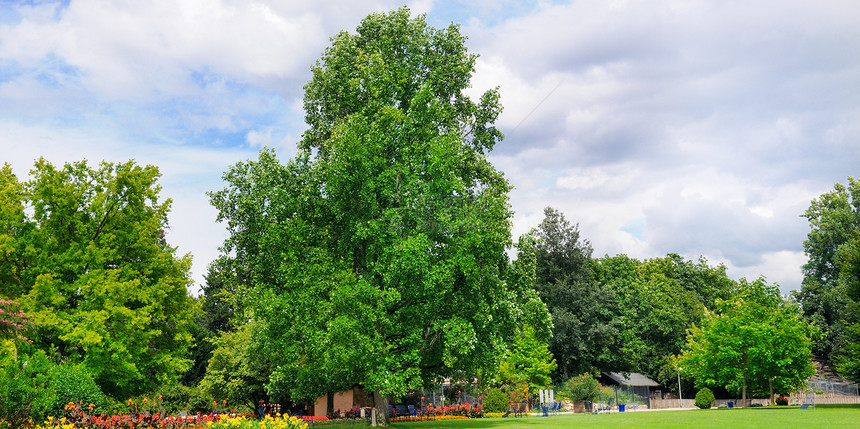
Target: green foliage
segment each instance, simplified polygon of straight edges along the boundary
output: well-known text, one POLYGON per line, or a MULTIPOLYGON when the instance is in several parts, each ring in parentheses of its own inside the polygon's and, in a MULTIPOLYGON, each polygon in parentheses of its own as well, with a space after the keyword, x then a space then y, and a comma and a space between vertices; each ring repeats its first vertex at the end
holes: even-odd
POLYGON ((851 326, 860 324, 860 311, 857 306, 860 299, 860 183, 849 176, 847 186, 837 182, 832 191, 825 193, 813 200, 803 216, 809 221, 810 230, 804 243, 804 249, 809 259, 803 268, 804 278, 800 292, 795 294, 802 307, 805 317, 820 328, 824 335, 816 342, 814 351, 817 355, 829 357, 835 364, 837 371, 842 375, 855 381, 860 381, 860 356, 855 347, 858 328, 851 326))
MULTIPOLYGON (((601 258, 600 263, 602 281, 617 295, 620 308, 622 326, 619 330, 624 341, 626 352, 631 360, 633 369, 656 378, 661 372, 667 357, 679 354, 686 340, 686 330, 692 325, 701 322, 707 308, 713 308, 720 300, 731 296, 735 288, 734 282, 727 277, 724 266, 710 267, 702 257, 698 262, 687 261, 675 254, 670 254, 665 257, 641 261, 622 255, 601 258)), ((672 385, 671 380, 667 378, 657 380, 666 385, 672 385)))
POLYGON ((6 359, 0 361, 0 402, 0 428, 18 429, 26 426, 28 421, 39 422, 44 421, 56 398, 54 390, 50 388, 51 381, 50 376, 51 370, 54 365, 42 350, 29 356, 25 355, 19 356, 18 360, 6 359))
POLYGON ((188 366, 186 355, 191 339, 188 333, 191 317, 186 287, 189 283, 190 256, 178 257, 164 239, 170 200, 159 200, 158 170, 152 166, 140 167, 132 161, 120 164, 104 163, 93 169, 84 162, 75 162, 58 169, 42 158, 35 163, 29 182, 19 183, 7 166, 0 173, 1 220, 0 241, 5 258, 0 263, 0 295, 18 299, 40 331, 36 346, 45 350, 55 347, 62 359, 82 364, 107 394, 121 397, 148 390, 181 374, 188 366), (20 210, 25 204, 33 209, 26 212, 20 210))
POLYGON ((569 377, 570 375, 597 370, 614 371, 631 369, 632 364, 624 346, 624 337, 621 333, 622 322, 617 296, 613 290, 599 282, 597 264, 591 257, 592 249, 589 242, 581 239, 577 226, 571 226, 560 212, 549 207, 544 210, 545 217, 536 231, 538 241, 536 247, 536 278, 535 287, 552 316, 553 333, 549 346, 559 366, 556 379, 569 377))
POLYGON ((91 403, 95 405, 93 414, 105 414, 108 403, 107 399, 89 373, 80 365, 69 364, 53 365, 49 372, 50 387, 55 393, 55 398, 47 414, 57 417, 61 417, 65 414, 64 407, 71 402, 82 402, 86 405, 91 403))
POLYGON ((493 413, 504 412, 508 409, 509 403, 508 397, 500 388, 492 388, 487 394, 483 404, 484 412, 493 413))
POLYGON ((739 292, 730 300, 720 302, 717 311, 709 313, 699 326, 691 328, 684 353, 679 363, 696 381, 698 386, 724 386, 730 391, 740 393, 745 401, 749 389, 756 393, 790 392, 803 386, 806 379, 814 374, 811 358, 812 337, 816 336, 816 330, 803 319, 797 306, 782 299, 776 286, 768 285, 762 278, 750 283, 743 279, 739 283, 739 292))
POLYGON ((253 322, 242 326, 234 332, 225 332, 214 342, 217 346, 209 362, 206 374, 198 386, 207 395, 219 401, 227 400, 229 404, 243 404, 253 410, 258 401, 268 399, 265 388, 269 372, 268 361, 264 355, 255 352, 254 335, 257 324, 253 322))
POLYGON ((696 393, 695 398, 695 404, 698 408, 703 409, 708 409, 712 407, 715 401, 714 395, 712 391, 706 387, 701 389, 696 393))
POLYGON ((596 401, 598 398, 602 387, 598 381, 590 374, 584 374, 567 379, 559 389, 573 401, 596 401))
POLYGON ((33 338, 36 332, 36 326, 31 322, 32 315, 26 314, 20 307, 20 303, 8 300, 0 299, 0 341, 4 345, 8 344, 12 350, 13 359, 17 355, 19 350, 28 351, 32 348, 33 338))
POLYGON ((423 17, 411 18, 408 8, 369 16, 360 23, 356 34, 339 33, 314 67, 312 80, 305 86, 305 113, 310 128, 304 133, 297 156, 283 166, 268 149, 256 160, 239 163, 224 174, 227 187, 210 196, 230 234, 224 245, 224 270, 231 285, 243 285, 236 293, 242 306, 260 323, 260 354, 272 359, 268 393, 300 400, 359 384, 376 393, 378 407, 384 407, 383 395, 399 395, 439 377, 470 378, 481 371, 492 372, 522 324, 532 324, 538 335, 549 334, 549 315, 528 281, 534 277, 534 264, 508 264, 506 249, 511 243, 507 180, 487 161, 487 153, 502 135, 492 125, 501 110, 496 91, 487 91, 476 103, 465 95, 475 63, 455 25, 440 31, 428 26, 423 17))
POLYGON ((164 392, 162 395, 162 401, 165 415, 176 415, 184 411, 191 414, 199 412, 204 413, 211 412, 212 408, 213 397, 206 392, 199 386, 188 386, 180 384, 170 386, 163 386, 160 390, 164 392))
POLYGON ((844 340, 843 344, 840 348, 840 352, 834 359, 835 366, 839 374, 851 380, 860 381, 860 323, 854 323, 845 327, 844 340))
POLYGON ((551 380, 549 375, 557 366, 546 343, 536 337, 533 328, 526 326, 516 340, 512 351, 501 363, 498 375, 498 383, 503 384, 527 387, 530 392, 536 392, 549 386, 551 380))

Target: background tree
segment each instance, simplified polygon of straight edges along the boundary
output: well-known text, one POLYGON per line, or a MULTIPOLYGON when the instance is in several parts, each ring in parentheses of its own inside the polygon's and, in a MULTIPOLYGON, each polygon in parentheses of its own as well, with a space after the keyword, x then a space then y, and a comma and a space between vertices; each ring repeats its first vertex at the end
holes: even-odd
POLYGON ((265 354, 260 354, 253 336, 257 323, 250 323, 242 326, 234 332, 224 332, 214 342, 217 346, 212 355, 205 376, 200 383, 200 387, 203 391, 214 399, 219 401, 226 400, 229 404, 246 406, 249 413, 253 413, 259 401, 269 399, 264 386, 268 381, 269 370, 268 366, 269 362, 265 354))
POLYGON ((536 332, 548 331, 548 312, 530 286, 527 265, 509 266, 505 251, 510 242, 509 184, 485 157, 502 135, 492 126, 501 109, 496 91, 488 91, 476 103, 463 94, 474 69, 475 55, 468 54, 457 26, 439 30, 429 27, 423 17, 411 18, 407 8, 384 14, 373 14, 361 21, 356 34, 339 33, 313 69, 313 78, 305 87, 306 120, 310 126, 299 145, 299 154, 285 166, 266 150, 258 160, 238 164, 225 174, 228 188, 212 194, 212 202, 230 233, 223 250, 229 255, 232 273, 253 287, 246 295, 255 320, 265 321, 259 334, 267 338, 266 351, 274 360, 268 393, 288 393, 293 399, 312 399, 322 394, 361 383, 373 393, 376 404, 386 416, 385 394, 402 394, 440 377, 470 377, 482 371, 493 372, 521 324, 537 320, 536 332))
POLYGON ((597 370, 620 371, 631 369, 632 364, 624 346, 624 338, 620 332, 621 325, 620 310, 615 292, 600 281, 597 262, 592 259, 592 248, 588 241, 580 238, 580 233, 577 226, 571 226, 562 213, 548 206, 544 211, 545 217, 537 229, 536 259, 537 263, 535 287, 552 316, 553 333, 549 346, 558 364, 557 379, 566 379, 571 376, 597 370))
POLYGON ((45 350, 55 348, 59 358, 83 364, 105 392, 115 397, 125 397, 148 390, 183 373, 189 364, 186 355, 191 339, 188 333, 191 317, 186 287, 189 283, 190 256, 178 257, 164 239, 170 200, 159 200, 158 169, 152 166, 140 167, 132 161, 120 164, 103 163, 95 170, 83 162, 68 164, 59 169, 42 159, 35 163, 31 181, 19 184, 6 166, 0 173, 0 190, 3 228, 1 240, 5 257, 0 266, 0 290, 8 298, 18 298, 39 330, 36 346, 45 350), (32 207, 31 215, 20 210, 25 205, 32 207))
POLYGON ((599 262, 601 281, 617 296, 620 312, 621 334, 626 354, 630 360, 632 369, 655 379, 674 390, 678 384, 674 382, 678 367, 672 363, 672 356, 680 353, 686 341, 688 328, 703 319, 706 307, 714 308, 715 303, 732 295, 735 290, 735 283, 727 277, 724 265, 710 267, 703 258, 696 262, 686 260, 675 254, 670 254, 665 257, 641 261, 622 255, 601 258, 599 262))
POLYGON ((767 285, 762 278, 750 283, 743 279, 739 283, 738 293, 730 300, 718 302, 717 312, 710 312, 700 325, 691 327, 684 352, 679 363, 696 381, 697 386, 720 386, 741 394, 744 404, 751 388, 759 392, 769 392, 771 399, 775 390, 786 394, 804 385, 806 379, 814 374, 811 358, 812 337, 816 332, 801 316, 798 307, 780 298, 777 286, 767 285))
POLYGON ((21 296, 26 290, 25 282, 23 278, 25 267, 21 256, 24 246, 19 240, 26 234, 31 225, 27 221, 24 209, 26 198, 24 184, 19 181, 8 164, 4 164, 0 171, 0 298, 12 298, 21 296))
POLYGON ((527 325, 518 336, 509 355, 501 362, 497 379, 500 384, 509 386, 514 391, 524 391, 528 388, 528 392, 535 393, 548 387, 551 383, 550 373, 556 369, 557 365, 546 343, 537 338, 532 327, 527 325))
POLYGON ((837 183, 833 190, 813 200, 803 216, 809 221, 810 231, 804 243, 804 248, 809 260, 803 267, 804 277, 800 292, 795 295, 801 305, 805 316, 822 330, 823 336, 816 343, 815 354, 826 358, 837 364, 837 370, 843 375, 860 382, 860 357, 854 345, 860 340, 859 332, 860 314, 857 303, 860 298, 860 230, 860 183, 849 176, 847 185, 837 183))
POLYGON ((235 331, 233 320, 235 316, 235 286, 229 283, 230 279, 223 272, 224 259, 218 259, 209 265, 202 291, 202 295, 199 299, 195 299, 194 311, 194 323, 190 330, 193 340, 191 355, 192 364, 181 380, 186 385, 195 385, 204 377, 210 359, 215 348, 215 340, 221 334, 235 331))

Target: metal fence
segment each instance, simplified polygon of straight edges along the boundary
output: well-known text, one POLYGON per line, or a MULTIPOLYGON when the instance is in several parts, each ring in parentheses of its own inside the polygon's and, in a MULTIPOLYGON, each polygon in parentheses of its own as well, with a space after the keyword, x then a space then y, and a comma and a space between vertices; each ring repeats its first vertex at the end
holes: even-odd
POLYGON ((818 394, 822 394, 826 396, 860 396, 860 391, 857 384, 848 382, 833 381, 823 377, 812 377, 807 383, 808 388, 814 391, 818 394))

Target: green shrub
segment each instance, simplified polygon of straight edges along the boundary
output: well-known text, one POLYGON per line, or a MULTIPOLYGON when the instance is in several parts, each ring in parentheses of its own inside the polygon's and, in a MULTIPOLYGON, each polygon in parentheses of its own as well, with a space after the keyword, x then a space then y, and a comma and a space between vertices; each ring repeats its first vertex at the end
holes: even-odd
POLYGON ((489 391, 484 402, 483 408, 485 412, 505 412, 508 408, 508 397, 501 389, 495 388, 489 391))
POLYGON ((715 401, 715 398, 713 393, 710 389, 706 388, 702 388, 695 396, 695 404, 698 408, 703 409, 708 409, 712 406, 715 401))
POLYGON ((50 380, 50 388, 54 390, 56 394, 52 405, 48 411, 49 416, 61 417, 65 414, 64 407, 71 402, 77 403, 82 402, 86 408, 91 402, 95 406, 93 410, 95 414, 106 413, 108 401, 90 374, 81 366, 69 364, 54 365, 49 372, 50 380))
POLYGON ((564 382, 559 390, 560 390, 573 401, 589 401, 593 402, 598 399, 602 387, 598 381, 589 374, 581 374, 583 375, 573 377, 564 382))
POLYGON ((165 414, 175 415, 183 411, 193 414, 199 412, 205 413, 212 411, 212 406, 213 398, 200 388, 196 386, 188 386, 180 384, 176 384, 172 386, 163 388, 163 394, 162 401, 165 414))
POLYGON ((19 355, 17 360, 6 360, 0 368, 0 429, 16 429, 26 425, 29 420, 39 422, 44 420, 55 398, 55 392, 49 388, 49 372, 54 365, 43 351, 39 351, 31 356, 19 355))

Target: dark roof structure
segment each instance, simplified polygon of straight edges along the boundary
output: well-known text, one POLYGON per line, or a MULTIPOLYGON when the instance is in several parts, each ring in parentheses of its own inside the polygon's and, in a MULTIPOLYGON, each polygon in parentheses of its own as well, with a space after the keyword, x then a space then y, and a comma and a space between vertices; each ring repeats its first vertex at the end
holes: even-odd
POLYGON ((609 372, 611 373, 604 373, 604 375, 619 385, 624 386, 644 386, 653 387, 658 386, 660 384, 642 374, 638 373, 630 373, 626 377, 621 373, 609 372))

